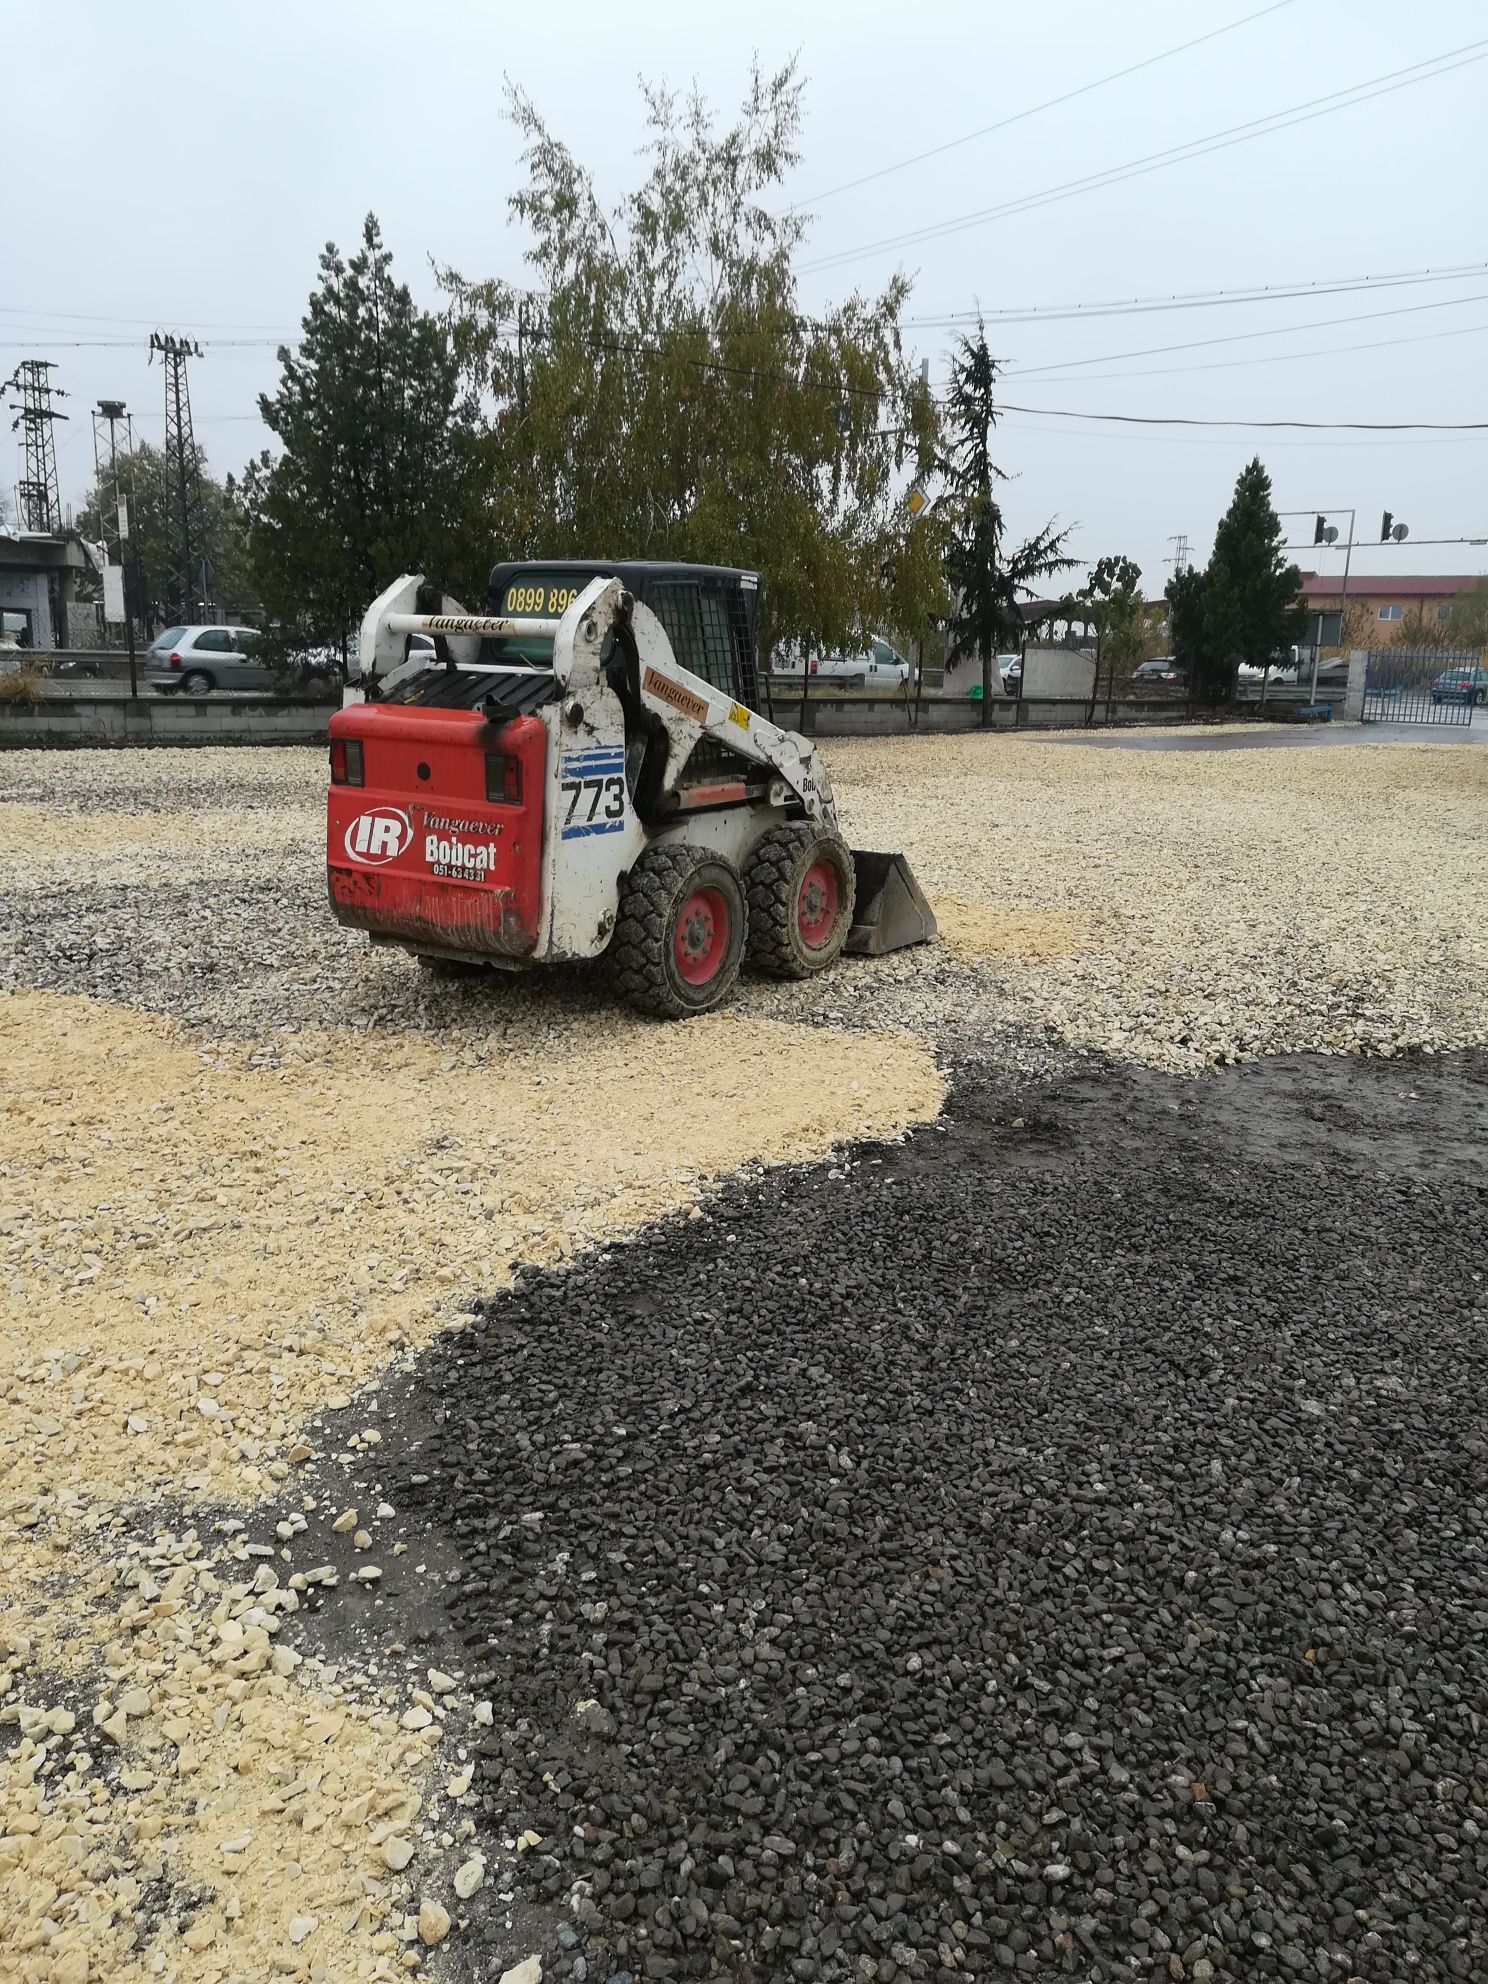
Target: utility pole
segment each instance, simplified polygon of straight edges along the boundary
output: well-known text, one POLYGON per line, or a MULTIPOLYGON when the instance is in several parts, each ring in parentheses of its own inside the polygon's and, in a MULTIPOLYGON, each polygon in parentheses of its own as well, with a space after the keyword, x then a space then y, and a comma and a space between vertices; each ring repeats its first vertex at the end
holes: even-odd
POLYGON ((169 579, 171 612, 188 621, 192 619, 193 581, 196 576, 193 552, 200 549, 200 472, 192 425, 187 360, 203 355, 197 341, 156 331, 149 336, 151 362, 158 353, 163 359, 165 391, 165 453, 173 482, 177 544, 169 579))
MULTIPOLYGON (((132 584, 129 503, 130 492, 120 474, 116 427, 122 421, 125 432, 125 461, 133 459, 132 423, 123 402, 101 399, 93 415, 95 478, 101 532, 105 553, 105 606, 107 610, 110 586, 107 574, 112 568, 118 571, 119 596, 126 638, 131 699, 138 699, 137 663, 132 613, 137 584, 132 584), (113 514, 104 498, 104 461, 105 429, 109 486, 113 496, 113 514)), ((138 573, 138 560, 134 559, 134 574, 138 573)))
POLYGON ((28 359, 20 362, 4 390, 19 392, 19 400, 8 403, 16 415, 11 428, 22 432, 25 472, 17 487, 22 528, 50 534, 60 529, 62 518, 55 454, 53 422, 69 417, 52 407, 53 399, 68 396, 50 383, 49 374, 56 367, 50 360, 28 359))
POLYGON ((1163 562, 1171 564, 1175 579, 1188 570, 1191 562, 1190 541, 1186 533, 1171 535, 1168 540, 1174 547, 1173 556, 1163 562))

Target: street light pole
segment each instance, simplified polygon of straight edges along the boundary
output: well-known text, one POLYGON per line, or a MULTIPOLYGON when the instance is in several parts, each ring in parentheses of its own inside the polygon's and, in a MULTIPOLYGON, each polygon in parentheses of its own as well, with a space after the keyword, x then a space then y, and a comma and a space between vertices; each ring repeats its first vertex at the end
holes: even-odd
MULTIPOLYGON (((132 700, 138 700, 137 662, 129 592, 129 544, 130 524, 127 492, 120 486, 116 429, 116 422, 127 419, 126 409, 122 401, 100 400, 95 418, 95 452, 97 441, 97 420, 106 420, 108 428, 109 454, 109 472, 116 515, 119 550, 119 575, 123 599, 123 613, 129 669, 130 695, 132 700)), ((100 527, 107 555, 108 532, 103 519, 102 493, 99 489, 100 527)))

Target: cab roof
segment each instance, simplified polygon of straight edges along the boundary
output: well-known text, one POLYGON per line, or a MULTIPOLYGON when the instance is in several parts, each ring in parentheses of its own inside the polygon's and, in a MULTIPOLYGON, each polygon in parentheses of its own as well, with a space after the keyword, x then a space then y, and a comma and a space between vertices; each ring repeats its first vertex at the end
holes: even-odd
POLYGON ((544 558, 503 560, 492 568, 488 584, 493 591, 515 572, 538 571, 564 575, 581 573, 590 576, 619 577, 643 591, 649 583, 672 579, 724 582, 743 589, 753 589, 759 586, 759 573, 750 570, 664 560, 611 560, 598 558, 546 559, 544 558))

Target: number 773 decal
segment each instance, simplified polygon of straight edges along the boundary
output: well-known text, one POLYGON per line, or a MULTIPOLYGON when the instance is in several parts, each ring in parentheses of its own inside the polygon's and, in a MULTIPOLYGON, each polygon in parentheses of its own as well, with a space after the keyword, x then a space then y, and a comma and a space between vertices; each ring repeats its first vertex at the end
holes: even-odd
POLYGON ((559 790, 560 806, 560 833, 563 840, 621 831, 625 824, 626 800, 623 747, 603 748, 564 753, 561 761, 559 790))

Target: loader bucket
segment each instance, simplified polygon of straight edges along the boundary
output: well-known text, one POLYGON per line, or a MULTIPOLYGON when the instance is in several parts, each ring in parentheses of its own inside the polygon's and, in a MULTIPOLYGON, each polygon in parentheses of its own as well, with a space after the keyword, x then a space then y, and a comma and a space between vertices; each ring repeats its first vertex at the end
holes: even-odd
POLYGON ((874 956, 933 940, 937 934, 936 920, 903 855, 853 850, 852 855, 856 881, 854 920, 844 947, 848 952, 874 956))

